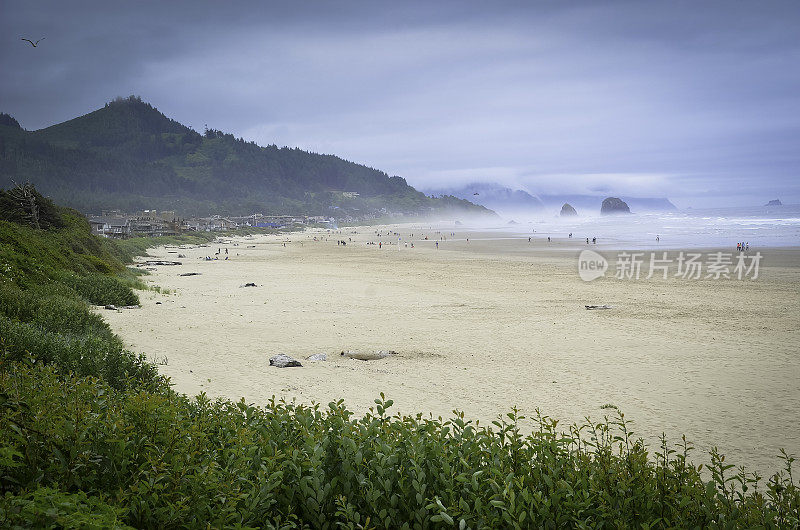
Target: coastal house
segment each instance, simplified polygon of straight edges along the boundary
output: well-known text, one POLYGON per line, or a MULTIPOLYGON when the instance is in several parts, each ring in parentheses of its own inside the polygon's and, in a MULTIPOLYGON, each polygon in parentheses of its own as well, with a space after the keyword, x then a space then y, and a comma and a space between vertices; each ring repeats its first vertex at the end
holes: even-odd
POLYGON ((237 228, 236 223, 229 219, 224 217, 218 216, 214 216, 208 220, 207 227, 207 231, 220 231, 229 230, 237 228))
POLYGON ((99 216, 89 218, 89 223, 93 234, 103 236, 101 237, 124 238, 131 236, 131 228, 130 219, 123 217, 99 216))
POLYGON ((215 214, 214 216, 202 218, 195 218, 184 221, 184 226, 188 227, 188 229, 198 231, 221 231, 234 229, 241 225, 232 220, 215 214))
POLYGON ((178 229, 173 223, 169 223, 159 218, 139 218, 130 219, 130 235, 138 237, 157 237, 178 234, 178 229))

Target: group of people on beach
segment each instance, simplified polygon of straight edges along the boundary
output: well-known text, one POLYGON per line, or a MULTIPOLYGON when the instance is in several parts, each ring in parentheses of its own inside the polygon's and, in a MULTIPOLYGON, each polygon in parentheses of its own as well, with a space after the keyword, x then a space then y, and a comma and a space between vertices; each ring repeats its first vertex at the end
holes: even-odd
POLYGON ((737 242, 737 251, 740 252, 749 251, 749 242, 737 242))
MULTIPOLYGON (((218 251, 215 253, 214 258, 208 255, 203 258, 205 261, 209 261, 218 260, 220 255, 222 255, 222 248, 218 248, 218 251)), ((224 259, 228 261, 228 248, 225 248, 224 251, 225 256, 224 259)))

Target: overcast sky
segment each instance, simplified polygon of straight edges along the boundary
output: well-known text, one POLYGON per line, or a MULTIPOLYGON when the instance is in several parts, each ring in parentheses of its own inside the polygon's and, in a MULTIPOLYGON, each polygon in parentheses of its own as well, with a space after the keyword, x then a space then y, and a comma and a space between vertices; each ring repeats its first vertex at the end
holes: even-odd
POLYGON ((302 1, 204 2, 0 1, 0 110, 14 115, 27 130, 37 129, 90 112, 117 96, 137 94, 169 116, 200 131, 207 125, 263 144, 287 145, 336 155, 402 176, 418 188, 474 181, 499 182, 538 193, 586 193, 669 197, 680 206, 763 204, 773 198, 800 204, 800 2, 458 2, 302 1), (34 49, 20 38, 45 39, 34 49))

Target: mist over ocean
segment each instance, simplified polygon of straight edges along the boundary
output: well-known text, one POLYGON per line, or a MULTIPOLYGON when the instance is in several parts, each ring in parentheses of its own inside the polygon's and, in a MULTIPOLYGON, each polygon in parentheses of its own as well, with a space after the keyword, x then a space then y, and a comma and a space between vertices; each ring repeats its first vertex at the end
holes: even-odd
POLYGON ((563 218, 550 212, 524 217, 523 213, 518 216, 503 215, 503 224, 491 228, 499 232, 523 236, 566 238, 571 231, 577 243, 588 238, 598 237, 598 245, 625 248, 689 248, 728 247, 735 251, 737 242, 749 242, 751 248, 800 246, 800 205, 786 205, 775 207, 734 207, 703 209, 689 209, 667 212, 635 212, 629 215, 602 216, 598 214, 563 218), (513 219, 517 224, 507 224, 513 219))

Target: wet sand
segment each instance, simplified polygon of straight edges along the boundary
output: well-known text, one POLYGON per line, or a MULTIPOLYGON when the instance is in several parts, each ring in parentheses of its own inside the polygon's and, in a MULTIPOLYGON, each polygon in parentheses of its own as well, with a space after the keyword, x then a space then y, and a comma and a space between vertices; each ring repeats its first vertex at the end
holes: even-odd
MULTIPOLYGON (((602 404, 616 404, 634 424, 634 431, 651 442, 664 431, 673 443, 683 434, 697 446, 696 461, 706 462, 703 452, 716 444, 730 462, 768 473, 779 468, 778 448, 800 455, 800 249, 764 249, 758 280, 614 279, 613 270, 591 283, 579 279, 576 256, 586 241, 513 238, 446 228, 457 233, 435 249, 432 230, 402 225, 399 249, 396 236, 378 238, 374 232, 386 227, 343 228, 339 233, 311 232, 237 239, 204 247, 151 249, 151 256, 182 261, 181 266, 158 266, 146 280, 172 293, 142 292, 142 308, 101 313, 132 349, 166 365, 159 367, 179 391, 262 404, 272 396, 324 404, 342 398, 355 413, 367 411, 381 391, 394 401, 394 411, 448 417, 455 408, 484 423, 516 406, 528 417, 537 409, 565 424, 605 415, 602 404), (397 357, 367 362, 341 358, 340 350, 397 350, 397 357), (281 352, 303 361, 303 368, 270 368, 268 359, 281 352), (327 362, 305 362, 307 355, 326 352, 327 362), (610 304, 613 310, 586 311, 585 304, 610 304), (204 261, 202 257, 215 254, 222 247, 220 260, 204 261), (414 231, 414 248, 405 247, 414 231), (251 281, 258 287, 240 287, 251 281)), ((599 245, 587 247, 610 255, 611 249, 599 245)))

